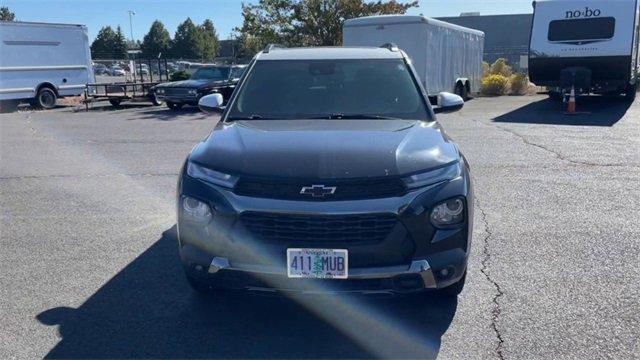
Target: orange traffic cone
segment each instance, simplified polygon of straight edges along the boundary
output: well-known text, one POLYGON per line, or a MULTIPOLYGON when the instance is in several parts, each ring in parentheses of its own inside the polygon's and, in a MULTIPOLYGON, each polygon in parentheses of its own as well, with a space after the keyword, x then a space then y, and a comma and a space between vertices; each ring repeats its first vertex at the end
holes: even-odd
POLYGON ((566 113, 569 114, 575 114, 576 112, 576 105, 575 90, 573 86, 572 87, 569 99, 567 111, 566 113))

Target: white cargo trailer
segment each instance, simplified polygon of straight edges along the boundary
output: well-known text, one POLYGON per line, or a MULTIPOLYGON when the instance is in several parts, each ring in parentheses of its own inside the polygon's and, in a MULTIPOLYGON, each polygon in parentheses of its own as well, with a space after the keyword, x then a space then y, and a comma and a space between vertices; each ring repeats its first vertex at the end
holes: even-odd
POLYGON ((87 29, 82 25, 18 22, 0 22, 0 106, 2 110, 9 110, 14 107, 22 100, 28 100, 37 108, 53 108, 58 97, 81 95, 87 83, 94 83, 95 79, 92 68, 87 29))
POLYGON ((429 95, 436 95, 441 92, 453 92, 466 99, 470 95, 477 93, 481 87, 482 66, 484 46, 484 32, 467 28, 422 16, 398 15, 382 15, 345 20, 343 28, 343 46, 380 46, 387 43, 394 43, 411 58, 419 78, 429 95))

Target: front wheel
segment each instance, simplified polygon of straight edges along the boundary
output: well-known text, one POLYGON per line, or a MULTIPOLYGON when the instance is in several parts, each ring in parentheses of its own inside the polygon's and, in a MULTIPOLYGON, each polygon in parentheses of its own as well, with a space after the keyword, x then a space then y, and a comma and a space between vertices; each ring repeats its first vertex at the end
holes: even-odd
POLYGON ((110 99, 109 101, 112 106, 116 107, 120 106, 122 100, 120 99, 110 99))
POLYGON ((41 109, 51 109, 55 107, 57 99, 55 92, 51 88, 45 87, 41 87, 38 91, 35 98, 31 100, 31 104, 34 108, 41 109))
POLYGON ((158 97, 155 93, 151 93, 149 96, 151 101, 154 106, 159 106, 163 104, 164 102, 158 98, 158 97))

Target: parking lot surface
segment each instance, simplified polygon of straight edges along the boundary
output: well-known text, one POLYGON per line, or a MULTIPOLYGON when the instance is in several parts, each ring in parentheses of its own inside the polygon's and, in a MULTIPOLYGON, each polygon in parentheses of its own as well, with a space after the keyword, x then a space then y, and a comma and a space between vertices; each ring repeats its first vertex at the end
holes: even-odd
POLYGON ((196 297, 184 280, 178 259, 175 228, 174 200, 177 175, 188 151, 211 130, 218 119, 189 108, 182 112, 148 106, 76 112, 71 108, 0 115, 0 354, 0 358, 158 358, 221 357, 248 358, 387 357, 496 358, 638 358, 640 325, 640 220, 640 104, 596 97, 580 100, 578 109, 587 113, 576 116, 563 115, 559 105, 539 96, 474 99, 461 112, 439 116, 439 120, 462 149, 472 166, 477 196, 474 240, 466 288, 456 302, 426 297, 379 299, 348 297, 305 297, 292 299, 234 293, 208 298, 196 297))

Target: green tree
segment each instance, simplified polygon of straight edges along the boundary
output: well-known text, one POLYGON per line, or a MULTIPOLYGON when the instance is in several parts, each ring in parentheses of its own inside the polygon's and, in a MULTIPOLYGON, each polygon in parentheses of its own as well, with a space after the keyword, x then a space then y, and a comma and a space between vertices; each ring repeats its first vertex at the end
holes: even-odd
POLYGON ((127 49, 127 44, 121 29, 118 25, 116 32, 109 26, 104 26, 100 31, 91 45, 92 58, 97 59, 124 59, 127 55, 126 51, 127 49))
POLYGON ((212 61, 217 55, 219 50, 219 41, 218 36, 212 21, 207 18, 199 28, 200 35, 198 48, 200 55, 200 59, 212 61))
POLYGON ((141 48, 143 56, 149 58, 156 58, 161 53, 166 56, 171 49, 171 40, 170 35, 163 24, 158 19, 152 24, 148 33, 144 36, 141 48))
POLYGON ((362 0, 261 0, 257 3, 242 6, 243 26, 235 29, 243 48, 240 52, 244 54, 250 54, 259 51, 268 43, 281 43, 290 46, 336 46, 342 44, 342 26, 344 21, 351 18, 366 16, 386 14, 403 14, 410 8, 418 5, 418 1, 402 2, 390 0, 366 1, 362 0))
POLYGON ((172 49, 172 56, 183 59, 200 59, 199 43, 200 33, 197 26, 190 20, 192 19, 188 18, 178 26, 175 34, 172 49))
POLYGON ((0 21, 17 21, 15 17, 15 15, 13 12, 12 13, 8 7, 2 6, 4 7, 0 7, 0 21))

